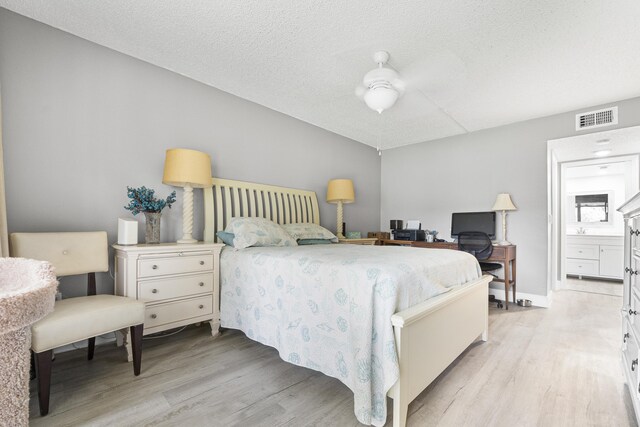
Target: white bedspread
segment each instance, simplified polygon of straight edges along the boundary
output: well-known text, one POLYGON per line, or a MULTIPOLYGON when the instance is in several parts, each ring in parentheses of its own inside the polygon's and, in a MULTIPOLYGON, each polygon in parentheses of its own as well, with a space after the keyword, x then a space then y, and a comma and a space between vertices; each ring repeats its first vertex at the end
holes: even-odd
POLYGON ((398 378, 399 371, 391 318, 392 314, 447 291, 452 287, 480 277, 481 271, 475 258, 467 253, 452 250, 331 244, 308 246, 251 248, 240 250, 225 248, 221 256, 221 323, 223 327, 243 330, 249 338, 276 348, 283 360, 318 371, 340 380, 353 391, 356 418, 362 423, 380 426, 386 422, 386 394, 398 378))

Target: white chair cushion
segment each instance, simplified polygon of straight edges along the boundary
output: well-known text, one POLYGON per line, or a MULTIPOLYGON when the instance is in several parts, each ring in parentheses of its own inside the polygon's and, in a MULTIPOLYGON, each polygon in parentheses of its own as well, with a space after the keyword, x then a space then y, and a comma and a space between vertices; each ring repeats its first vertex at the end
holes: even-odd
POLYGON ((32 325, 32 350, 37 353, 107 333, 144 323, 145 303, 130 298, 110 295, 97 295, 93 296, 71 298, 56 302, 52 313, 32 325))

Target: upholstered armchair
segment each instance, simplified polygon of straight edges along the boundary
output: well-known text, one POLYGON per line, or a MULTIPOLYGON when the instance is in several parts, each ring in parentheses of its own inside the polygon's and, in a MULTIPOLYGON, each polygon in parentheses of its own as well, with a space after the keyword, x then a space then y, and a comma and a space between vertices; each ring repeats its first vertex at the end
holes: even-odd
POLYGON ((139 375, 141 367, 141 349, 145 304, 134 299, 112 295, 96 295, 96 286, 95 273, 108 271, 108 245, 106 232, 66 232, 62 233, 11 233, 11 256, 47 261, 53 265, 57 277, 84 274, 88 274, 88 283, 87 296, 64 299, 55 303, 53 312, 32 325, 32 337, 31 348, 35 356, 40 411, 42 415, 48 414, 53 349, 82 340, 88 340, 88 360, 93 359, 95 348, 95 337, 107 333, 129 328, 133 356, 134 374, 139 375))

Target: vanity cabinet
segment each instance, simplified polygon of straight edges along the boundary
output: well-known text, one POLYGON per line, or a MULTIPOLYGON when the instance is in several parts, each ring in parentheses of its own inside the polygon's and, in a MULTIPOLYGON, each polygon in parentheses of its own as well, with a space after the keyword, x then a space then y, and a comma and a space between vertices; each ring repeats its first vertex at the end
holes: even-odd
POLYGON ((573 275, 612 279, 623 279, 624 264, 623 266, 624 239, 623 236, 572 235, 567 237, 566 252, 566 274, 573 275))
POLYGON ((640 378, 638 374, 638 365, 640 354, 640 298, 640 192, 618 209, 624 215, 625 227, 623 261, 624 265, 623 274, 623 285, 624 289, 622 309, 621 354, 624 374, 636 416, 636 420, 640 419, 640 378))

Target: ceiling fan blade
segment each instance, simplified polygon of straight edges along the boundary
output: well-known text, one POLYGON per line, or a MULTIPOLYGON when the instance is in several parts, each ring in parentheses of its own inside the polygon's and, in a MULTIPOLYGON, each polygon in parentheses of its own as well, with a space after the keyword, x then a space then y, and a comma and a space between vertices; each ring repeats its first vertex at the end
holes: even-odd
POLYGON ((401 76, 404 81, 408 90, 419 90, 434 95, 436 98, 447 93, 451 94, 463 92, 467 81, 466 67, 463 61, 457 56, 451 52, 445 50, 427 54, 424 59, 419 60, 401 70, 401 76))
POLYGON ((439 110, 438 106, 433 103, 429 98, 419 91, 413 91, 409 90, 401 96, 393 107, 383 113, 401 119, 407 119, 424 116, 427 116, 433 112, 439 110))

